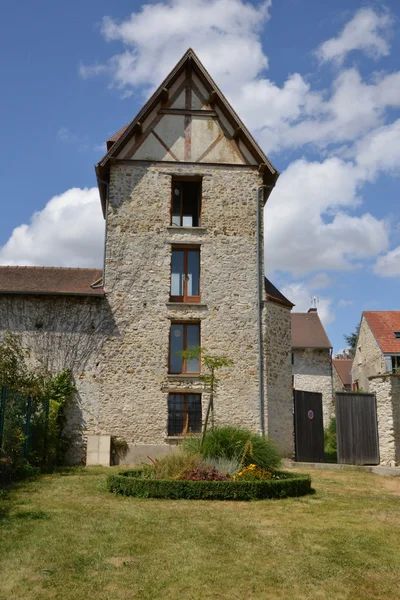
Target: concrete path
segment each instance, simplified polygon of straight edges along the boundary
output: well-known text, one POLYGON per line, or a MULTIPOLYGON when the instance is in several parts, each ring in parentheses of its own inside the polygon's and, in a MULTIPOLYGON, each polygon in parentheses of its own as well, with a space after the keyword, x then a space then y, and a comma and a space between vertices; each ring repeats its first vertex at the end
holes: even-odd
POLYGON ((321 469, 330 470, 347 470, 362 471, 387 476, 400 476, 400 467, 372 466, 351 465, 332 463, 313 463, 297 462, 290 460, 283 460, 283 466, 287 468, 321 469))

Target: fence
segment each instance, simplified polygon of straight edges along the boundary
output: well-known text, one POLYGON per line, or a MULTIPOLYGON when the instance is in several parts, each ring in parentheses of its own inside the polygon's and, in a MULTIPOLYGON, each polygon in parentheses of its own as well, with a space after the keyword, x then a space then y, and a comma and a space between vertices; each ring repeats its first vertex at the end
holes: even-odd
POLYGON ((0 458, 7 458, 17 462, 23 458, 35 466, 45 466, 48 461, 50 399, 40 399, 30 396, 26 397, 18 392, 8 389, 4 385, 1 389, 0 408, 0 458))

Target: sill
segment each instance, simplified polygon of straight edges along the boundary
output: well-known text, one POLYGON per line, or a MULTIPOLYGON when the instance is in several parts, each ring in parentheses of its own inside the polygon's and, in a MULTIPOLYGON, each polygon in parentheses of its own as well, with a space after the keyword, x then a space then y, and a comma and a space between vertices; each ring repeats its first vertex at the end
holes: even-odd
POLYGON ((182 380, 199 379, 201 373, 185 374, 175 374, 169 373, 167 376, 169 380, 182 380))
POLYGON ((166 306, 170 308, 186 308, 184 307, 191 308, 207 308, 207 304, 195 302, 176 302, 170 301, 166 303, 166 306))
POLYGON ((189 231, 190 232, 194 231, 195 232, 203 232, 207 231, 207 228, 205 227, 200 226, 196 227, 184 226, 173 226, 171 225, 166 227, 168 231, 179 232, 181 231, 185 232, 189 231))
POLYGON ((165 439, 167 441, 180 441, 188 438, 199 437, 200 437, 201 433, 189 433, 187 434, 175 436, 166 436, 165 439))

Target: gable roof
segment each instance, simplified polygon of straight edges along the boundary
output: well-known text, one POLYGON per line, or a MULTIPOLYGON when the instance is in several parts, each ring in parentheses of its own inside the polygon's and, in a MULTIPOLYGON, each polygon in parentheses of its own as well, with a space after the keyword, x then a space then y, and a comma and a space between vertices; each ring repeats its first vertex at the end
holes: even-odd
POLYGON ((306 313, 291 313, 292 348, 308 348, 331 349, 332 345, 319 318, 318 312, 314 309, 310 309, 310 311, 306 313))
POLYGON ((164 97, 168 97, 170 87, 185 70, 190 69, 199 77, 203 86, 207 93, 210 104, 217 106, 234 129, 233 138, 240 138, 247 150, 254 158, 264 176, 264 182, 274 186, 279 174, 262 150, 213 80, 193 50, 189 49, 160 85, 129 125, 125 126, 113 135, 107 142, 108 151, 95 167, 104 215, 105 211, 106 195, 111 160, 116 158, 120 152, 140 128, 142 123, 150 114, 164 97))
POLYGON ((272 283, 272 282, 264 276, 264 286, 266 295, 269 300, 285 306, 289 308, 293 308, 294 304, 287 299, 272 283))
POLYGON ((400 353, 400 339, 395 337, 394 332, 400 332, 400 311, 364 311, 363 314, 369 326, 381 349, 382 353, 386 354, 395 353, 400 353))
POLYGON ((353 363, 353 359, 333 359, 332 363, 339 377, 344 385, 351 385, 352 382, 351 377, 351 371, 353 363))
POLYGON ((0 266, 0 294, 19 294, 52 295, 97 296, 104 296, 104 290, 100 287, 90 287, 102 278, 102 269, 47 267, 0 266))

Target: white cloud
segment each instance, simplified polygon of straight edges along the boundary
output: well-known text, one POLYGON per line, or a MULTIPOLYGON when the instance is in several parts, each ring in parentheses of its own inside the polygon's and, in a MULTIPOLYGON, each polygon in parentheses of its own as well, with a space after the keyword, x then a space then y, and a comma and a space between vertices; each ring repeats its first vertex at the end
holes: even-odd
POLYGON ((125 20, 119 23, 109 17, 103 18, 102 33, 107 41, 120 41, 124 47, 124 52, 111 57, 106 64, 89 66, 81 65, 79 71, 83 78, 110 71, 114 85, 122 89, 129 87, 145 87, 147 90, 159 84, 188 48, 192 46, 205 64, 213 67, 213 73, 223 87, 228 90, 256 78, 262 70, 268 66, 268 60, 261 49, 260 34, 263 26, 268 19, 271 0, 264 1, 256 5, 240 0, 169 0, 165 2, 143 5, 138 12, 134 12, 125 20))
MULTIPOLYGON (((374 128, 383 124, 384 113, 388 108, 400 106, 400 72, 387 75, 382 74, 371 82, 364 82, 357 69, 350 69, 339 74, 333 82, 331 90, 314 90, 299 72, 289 75, 281 87, 264 76, 268 63, 268 58, 263 51, 261 41, 262 29, 269 19, 270 0, 256 5, 240 0, 169 0, 143 6, 120 23, 109 17, 103 18, 102 33, 107 41, 116 41, 122 44, 123 52, 113 55, 104 65, 80 66, 80 75, 85 78, 104 72, 110 77, 111 85, 120 89, 123 97, 130 97, 135 90, 146 95, 160 83, 189 46, 193 48, 246 123, 253 131, 267 153, 312 144, 322 148, 334 144, 350 142, 374 128)), ((346 27, 348 32, 370 30, 372 35, 390 25, 391 17, 385 13, 380 15, 369 9, 362 9, 346 27)))
POLYGON ((320 45, 316 53, 321 62, 334 61, 341 64, 349 52, 356 50, 362 51, 371 57, 376 59, 389 54, 390 50, 388 42, 388 37, 393 20, 391 16, 387 11, 380 14, 369 8, 361 8, 355 15, 351 21, 347 23, 339 35, 326 41, 320 45))
MULTIPOLYGON (((296 305, 292 312, 307 312, 312 305, 312 301, 315 296, 314 290, 310 284, 305 282, 294 282, 286 285, 281 289, 282 293, 296 305)), ((331 323, 335 320, 335 313, 332 306, 333 302, 331 298, 323 296, 316 296, 317 302, 317 308, 320 319, 325 326, 331 323)))
POLYGON ((60 195, 53 197, 41 211, 34 213, 29 224, 23 224, 14 229, 8 241, 0 249, 0 265, 23 265, 85 267, 101 267, 103 258, 104 222, 97 188, 72 188, 60 195))
POLYGON ((322 162, 312 162, 302 159, 291 163, 281 176, 276 187, 268 201, 265 211, 265 259, 267 270, 280 270, 299 275, 322 269, 341 270, 348 270, 354 267, 360 259, 372 258, 387 248, 388 242, 387 224, 367 213, 360 216, 352 216, 343 211, 356 209, 360 202, 357 189, 364 183, 364 175, 358 167, 353 164, 337 158, 330 158, 322 162))
POLYGON ((379 257, 374 267, 374 272, 378 275, 384 277, 400 277, 400 245, 398 247, 392 250, 383 256, 379 257))

